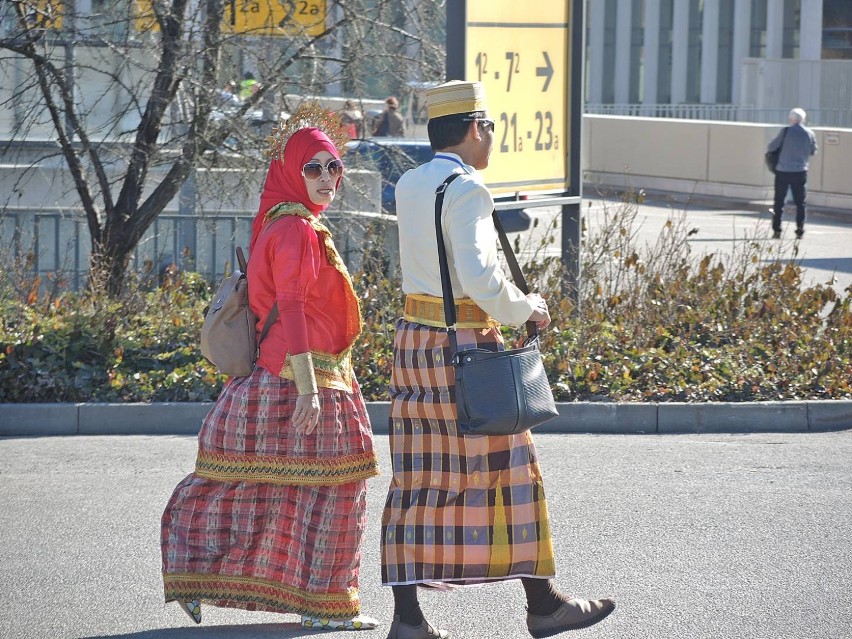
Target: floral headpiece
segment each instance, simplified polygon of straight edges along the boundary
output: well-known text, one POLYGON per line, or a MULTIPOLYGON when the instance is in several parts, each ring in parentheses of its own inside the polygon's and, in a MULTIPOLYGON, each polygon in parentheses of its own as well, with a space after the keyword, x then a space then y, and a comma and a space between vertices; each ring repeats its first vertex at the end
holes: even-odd
POLYGON ((350 139, 341 121, 339 114, 323 107, 317 103, 302 103, 287 119, 283 118, 277 127, 273 127, 271 135, 267 139, 266 157, 278 160, 283 158, 284 149, 288 140, 296 131, 306 128, 317 128, 325 133, 337 149, 338 153, 342 155, 345 149, 345 145, 350 139))

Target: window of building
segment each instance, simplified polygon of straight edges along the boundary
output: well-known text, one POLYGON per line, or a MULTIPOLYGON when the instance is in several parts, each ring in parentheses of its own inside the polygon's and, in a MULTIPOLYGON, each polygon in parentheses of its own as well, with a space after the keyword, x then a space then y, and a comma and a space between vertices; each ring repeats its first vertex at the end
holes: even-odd
POLYGON ((822 59, 852 59, 852 2, 848 0, 825 0, 823 8, 823 28, 822 59))
POLYGON ((671 102, 672 63, 673 41, 673 0, 661 0, 660 6, 659 33, 659 50, 657 82, 657 95, 654 102, 661 104, 667 104, 671 102))
POLYGON ((615 52, 617 47, 616 38, 616 31, 617 11, 616 0, 606 0, 604 23, 604 50, 602 88, 602 102, 606 104, 614 103, 615 63, 615 52))
POLYGON ((689 103, 696 103, 700 102, 701 75, 701 42, 702 34, 701 13, 699 4, 699 0, 691 0, 690 4, 689 21, 689 34, 687 70, 687 94, 686 101, 689 103))
POLYGON ((765 0, 752 0, 751 5, 751 23, 749 49, 749 57, 761 58, 766 56, 767 18, 767 5, 765 0))
POLYGON ((135 7, 133 0, 91 0, 91 8, 88 21, 89 32, 92 36, 105 38, 113 40, 124 40, 133 29, 131 13, 131 7, 135 7))
POLYGON ((799 58, 799 38, 801 19, 801 0, 784 0, 784 20, 782 54, 782 58, 799 58))
POLYGON ((641 71, 642 65, 642 54, 644 39, 643 0, 633 0, 631 13, 632 19, 631 37, 629 102, 634 103, 640 102, 641 71))
MULTIPOLYGON (((65 8, 61 0, 31 0, 24 7, 25 20, 29 29, 49 32, 57 32, 63 29, 65 8)), ((18 15, 16 9, 11 2, 0 2, 0 35, 12 35, 17 33, 19 29, 18 15)))
POLYGON ((734 0, 721 0, 720 4, 717 73, 717 89, 716 102, 721 103, 730 103, 732 99, 734 34, 734 0))

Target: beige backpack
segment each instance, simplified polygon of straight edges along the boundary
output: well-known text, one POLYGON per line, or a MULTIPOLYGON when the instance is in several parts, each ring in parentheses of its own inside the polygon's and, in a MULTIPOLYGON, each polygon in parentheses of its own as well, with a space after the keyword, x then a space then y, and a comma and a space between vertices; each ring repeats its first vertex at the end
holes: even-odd
POLYGON ((259 353, 259 347, 278 315, 278 307, 274 303, 258 340, 256 332, 257 318, 249 306, 248 297, 247 264, 241 247, 236 248, 239 268, 223 279, 212 302, 205 311, 205 317, 201 331, 201 351, 203 356, 217 367, 220 372, 230 376, 243 377, 251 374, 259 353))

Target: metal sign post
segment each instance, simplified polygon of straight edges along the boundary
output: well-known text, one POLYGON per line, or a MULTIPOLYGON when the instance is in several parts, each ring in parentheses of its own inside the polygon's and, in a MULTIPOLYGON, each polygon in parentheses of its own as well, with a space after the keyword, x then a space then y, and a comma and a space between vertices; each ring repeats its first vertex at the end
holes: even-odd
POLYGON ((509 195, 513 201, 527 195, 524 208, 559 205, 562 209, 562 258, 568 272, 564 285, 576 303, 580 271, 580 242, 582 183, 581 174, 583 27, 583 0, 569 0, 537 4, 534 13, 526 4, 511 0, 447 0, 447 78, 482 82, 486 90, 490 115, 496 122, 494 150, 489 168, 483 171, 483 177, 499 202, 500 195, 509 195))

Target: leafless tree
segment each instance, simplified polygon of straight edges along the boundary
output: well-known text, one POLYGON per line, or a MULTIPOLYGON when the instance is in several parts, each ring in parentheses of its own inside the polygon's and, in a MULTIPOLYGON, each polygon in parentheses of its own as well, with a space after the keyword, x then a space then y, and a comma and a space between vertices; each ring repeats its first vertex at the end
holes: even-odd
POLYGON ((443 0, 42 0, 8 0, 0 7, 0 156, 17 151, 32 170, 52 162, 70 176, 68 188, 84 216, 91 241, 90 272, 102 274, 112 295, 122 291, 131 255, 144 234, 198 168, 233 167, 248 175, 265 169, 262 140, 287 106, 286 95, 357 94, 376 98, 403 91, 407 80, 440 80, 443 74, 443 0), (239 23, 274 6, 285 14, 276 36, 239 23), (230 101, 221 91, 233 79, 243 99, 230 101), (242 73, 251 67, 258 83, 242 82, 242 73))

